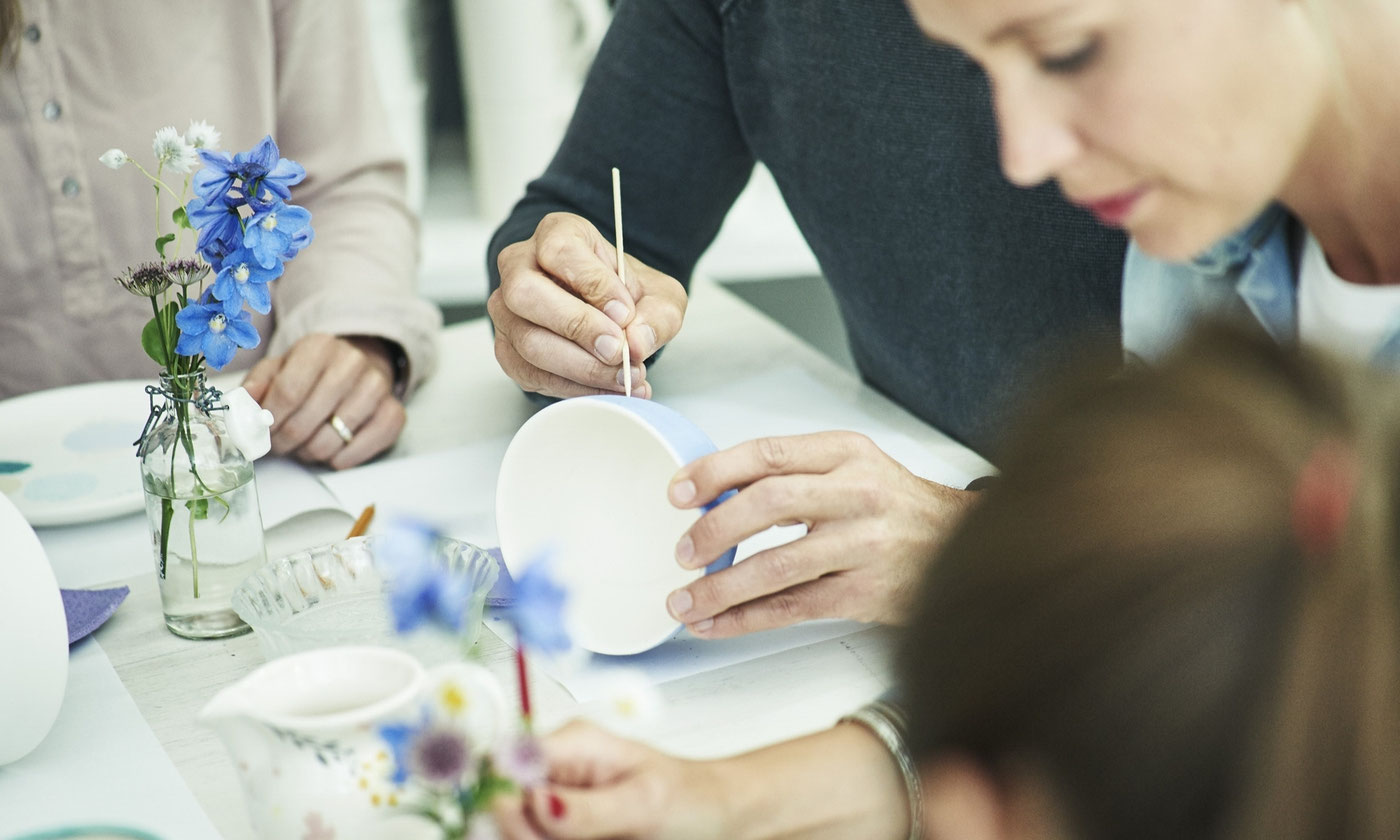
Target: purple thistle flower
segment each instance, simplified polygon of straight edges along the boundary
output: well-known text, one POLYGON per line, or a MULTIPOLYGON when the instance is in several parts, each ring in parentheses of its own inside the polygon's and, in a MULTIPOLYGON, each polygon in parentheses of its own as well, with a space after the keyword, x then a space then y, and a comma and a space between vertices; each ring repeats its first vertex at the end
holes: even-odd
POLYGON ((547 556, 532 562, 513 585, 514 603, 506 609, 506 618, 514 627, 524 647, 548 653, 567 651, 572 645, 565 626, 564 610, 568 592, 553 579, 551 562, 547 556))
POLYGON ((408 757, 410 774, 425 784, 442 788, 462 787, 471 768, 472 751, 469 740, 463 732, 448 726, 430 726, 417 733, 411 744, 408 757))
POLYGON ((212 267, 201 261, 187 258, 174 260, 167 263, 166 267, 172 283, 184 287, 201 282, 209 273, 212 267))
POLYGON ((522 789, 536 788, 545 784, 547 780, 547 770, 542 750, 537 739, 527 734, 518 736, 504 749, 499 751, 494 758, 495 769, 503 776, 522 789))
POLYGON ((171 286, 172 279, 163 263, 145 263, 134 269, 128 268, 123 274, 115 278, 116 282, 134 295, 146 297, 156 297, 171 286))

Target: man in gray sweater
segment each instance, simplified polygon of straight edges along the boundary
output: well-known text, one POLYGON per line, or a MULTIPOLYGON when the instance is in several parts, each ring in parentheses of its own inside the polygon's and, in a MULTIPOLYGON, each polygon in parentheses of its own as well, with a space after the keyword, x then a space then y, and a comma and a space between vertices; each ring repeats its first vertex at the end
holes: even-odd
MULTIPOLYGON (((1060 198, 1052 185, 1025 191, 1005 183, 998 169, 995 124, 985 78, 969 59, 923 39, 900 0, 620 0, 562 146, 493 238, 487 258, 494 290, 489 303, 500 364, 525 390, 555 397, 620 390, 621 340, 628 340, 639 394, 648 395, 646 360, 681 329, 689 275, 758 160, 770 169, 839 303, 854 357, 865 381, 938 428, 989 456, 1007 410, 1038 367, 1059 358, 1065 338, 1090 334, 1117 338, 1124 240, 1060 198), (620 284, 613 257, 609 168, 620 165, 627 178, 627 285, 620 284)), ((702 459, 676 475, 669 492, 677 506, 696 508, 736 485, 746 489, 699 521, 677 544, 677 561, 688 569, 703 566, 744 537, 780 520, 808 522, 808 536, 673 592, 668 606, 697 635, 716 638, 821 616, 899 622, 907 593, 941 534, 973 494, 919 480, 862 438, 837 433, 755 442, 702 459)))

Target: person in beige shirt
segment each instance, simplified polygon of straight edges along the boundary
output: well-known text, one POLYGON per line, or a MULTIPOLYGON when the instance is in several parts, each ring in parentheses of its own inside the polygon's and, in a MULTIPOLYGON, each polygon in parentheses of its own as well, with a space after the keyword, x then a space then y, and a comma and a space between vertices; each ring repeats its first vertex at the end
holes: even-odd
POLYGON ((293 201, 311 211, 316 238, 272 285, 272 313, 253 316, 263 343, 236 356, 230 368, 252 365, 243 384, 275 414, 274 452, 343 469, 391 447, 405 422, 402 400, 435 366, 440 312, 416 295, 417 221, 405 202, 405 164, 391 137, 367 59, 369 37, 357 4, 334 0, 223 0, 186 6, 151 0, 73 5, 52 0, 0 0, 0 238, 0 398, 56 386, 114 378, 155 377, 138 337, 150 311, 112 280, 128 266, 155 259, 152 196, 148 183, 129 171, 111 172, 98 159, 112 146, 138 156, 160 127, 204 120, 222 132, 222 149, 244 152, 270 133, 284 156, 305 166, 306 180, 294 188, 293 201), (329 424, 334 415, 346 424, 340 433, 329 424))

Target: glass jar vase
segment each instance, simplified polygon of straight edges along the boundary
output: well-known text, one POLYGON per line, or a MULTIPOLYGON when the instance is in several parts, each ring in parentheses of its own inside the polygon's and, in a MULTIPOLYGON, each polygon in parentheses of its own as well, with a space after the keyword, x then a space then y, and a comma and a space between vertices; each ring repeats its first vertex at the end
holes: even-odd
POLYGON ((234 612, 229 601, 236 585, 266 562, 264 535, 252 462, 235 446, 225 425, 222 394, 206 383, 203 372, 176 375, 162 374, 159 388, 151 386, 152 412, 138 449, 147 513, 166 626, 176 635, 193 639, 222 638, 248 632, 249 628, 234 612))

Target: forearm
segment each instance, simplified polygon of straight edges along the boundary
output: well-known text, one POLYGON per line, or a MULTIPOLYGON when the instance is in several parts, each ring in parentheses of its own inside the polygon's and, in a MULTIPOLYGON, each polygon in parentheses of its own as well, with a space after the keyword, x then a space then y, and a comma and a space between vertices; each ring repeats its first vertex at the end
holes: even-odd
POLYGON ((293 201, 311 211, 315 239, 273 287, 275 327, 268 352, 283 353, 298 340, 313 332, 376 337, 395 344, 406 355, 405 386, 411 388, 434 368, 440 316, 435 307, 417 296, 417 220, 406 204, 405 168, 402 154, 385 127, 385 112, 368 65, 360 60, 369 38, 357 8, 329 0, 303 0, 278 6, 275 21, 278 60, 276 134, 283 153, 305 165, 308 178, 293 190, 293 201))
POLYGON ((809 840, 834 840, 857 837, 867 840, 905 840, 909 835, 909 808, 903 778, 889 751, 870 730, 856 723, 841 723, 831 729, 724 760, 718 769, 730 807, 732 836, 741 840, 777 840, 782 837, 809 840))

